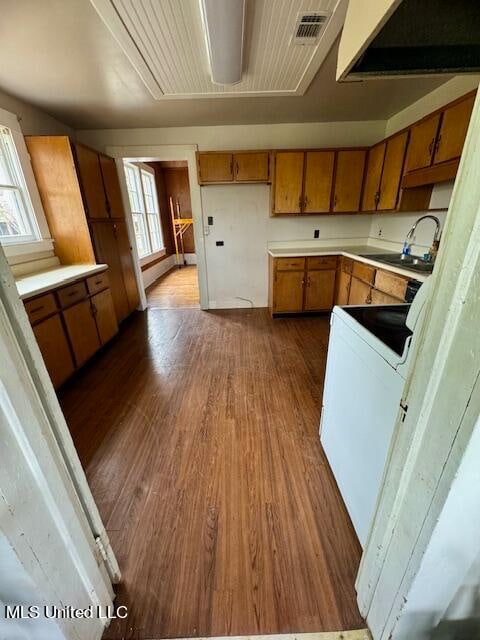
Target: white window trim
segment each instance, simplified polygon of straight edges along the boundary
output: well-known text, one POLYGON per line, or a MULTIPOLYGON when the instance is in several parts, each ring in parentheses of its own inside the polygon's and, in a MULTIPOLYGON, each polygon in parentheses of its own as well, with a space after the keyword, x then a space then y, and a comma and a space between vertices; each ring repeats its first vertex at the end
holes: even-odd
POLYGON ((51 236, 31 165, 30 157, 25 142, 19 121, 16 115, 10 112, 0 108, 0 124, 10 129, 15 147, 16 149, 35 217, 39 235, 38 239, 19 242, 14 242, 2 243, 3 250, 7 257, 13 257, 23 255, 42 253, 53 250, 54 241, 51 236))
MULTIPOLYGON (((147 235, 147 242, 151 248, 151 240, 149 222, 146 203, 144 189, 141 177, 141 171, 151 174, 155 179, 155 171, 148 164, 129 162, 125 161, 124 166, 131 166, 140 171, 139 185, 141 193, 139 194, 142 199, 144 212, 143 212, 147 235)), ((141 257, 139 255, 139 262, 142 267, 160 257, 166 255, 165 242, 163 235, 162 223, 157 191, 156 186, 156 182, 154 179, 154 197, 157 205, 161 234, 161 238, 164 246, 159 250, 151 252, 141 257)), ((129 199, 129 205, 131 211, 130 201, 129 199)))

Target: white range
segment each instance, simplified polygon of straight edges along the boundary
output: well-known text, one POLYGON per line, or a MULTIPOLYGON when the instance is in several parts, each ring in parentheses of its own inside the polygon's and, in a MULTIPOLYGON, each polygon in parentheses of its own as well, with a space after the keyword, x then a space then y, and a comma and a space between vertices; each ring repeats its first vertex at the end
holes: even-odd
POLYGON ((421 286, 412 304, 333 307, 320 428, 320 439, 362 547, 365 545, 373 518, 379 491, 412 351, 412 340, 419 332, 429 286, 428 281, 421 286))

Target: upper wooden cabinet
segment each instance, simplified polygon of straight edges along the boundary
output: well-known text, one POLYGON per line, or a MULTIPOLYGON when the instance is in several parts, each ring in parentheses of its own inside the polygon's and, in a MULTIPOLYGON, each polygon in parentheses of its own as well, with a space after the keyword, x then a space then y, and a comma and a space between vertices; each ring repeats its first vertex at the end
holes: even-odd
POLYGON ((330 211, 332 186, 333 182, 335 151, 307 151, 305 155, 305 177, 304 186, 303 209, 303 213, 321 213, 330 211))
POLYGON ((275 153, 274 162, 274 176, 272 194, 272 212, 275 214, 298 214, 302 212, 303 185, 304 169, 304 157, 305 155, 303 151, 283 151, 275 153))
POLYGON ((269 173, 270 156, 269 152, 240 152, 234 154, 234 178, 236 182, 269 182, 269 173))
POLYGON ((409 133, 406 131, 395 135, 388 139, 386 146, 379 195, 377 202, 377 210, 387 211, 388 210, 395 210, 398 202, 400 185, 402 177, 406 150, 407 146, 409 133))
POLYGON ((108 211, 111 218, 124 218, 124 211, 122 198, 119 179, 116 164, 114 159, 103 154, 99 154, 100 169, 102 175, 108 211))
POLYGON ((79 144, 74 144, 66 136, 26 136, 26 142, 49 227, 55 242, 54 249, 62 264, 68 264, 104 262, 110 267, 111 289, 118 321, 124 319, 138 304, 138 293, 131 249, 126 226, 118 173, 114 159, 79 144))
POLYGON ((201 184, 225 182, 229 182, 233 181, 233 153, 228 153, 206 152, 197 154, 198 172, 198 179, 201 184))
POLYGON ((355 149, 353 150, 342 150, 337 152, 337 158, 335 176, 333 203, 333 212, 355 212, 359 210, 365 166, 366 152, 364 149, 355 149))
POLYGON ((362 201, 362 211, 376 211, 380 196, 380 185, 382 177, 382 172, 384 164, 386 145, 384 141, 370 148, 368 152, 363 194, 362 201))
POLYGON ((85 212, 89 218, 109 218, 108 204, 103 181, 99 158, 99 154, 93 150, 80 144, 75 144, 74 146, 81 188, 84 200, 85 212))
POLYGON ((432 162, 437 133, 440 121, 440 114, 436 114, 421 121, 410 128, 410 138, 405 167, 405 171, 408 172, 429 166, 432 162))
POLYGON ((447 108, 443 113, 440 128, 435 147, 434 159, 434 163, 439 163, 451 160, 461 155, 474 103, 475 95, 471 95, 447 108))
POLYGON ((270 182, 270 151, 239 151, 237 152, 197 152, 197 162, 198 180, 201 185, 239 182, 240 183, 270 182))

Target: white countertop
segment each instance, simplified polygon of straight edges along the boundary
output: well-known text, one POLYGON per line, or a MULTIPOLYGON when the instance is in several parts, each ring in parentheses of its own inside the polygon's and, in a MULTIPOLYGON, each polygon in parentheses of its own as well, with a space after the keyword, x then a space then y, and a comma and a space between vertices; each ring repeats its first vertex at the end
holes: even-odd
POLYGON ((286 246, 278 247, 268 247, 268 254, 275 258, 288 257, 341 255, 359 261, 384 270, 389 271, 423 282, 427 279, 430 274, 419 273, 413 270, 395 266, 374 260, 365 255, 386 254, 391 253, 394 255, 399 253, 370 245, 348 246, 327 246, 297 246, 293 245, 290 247, 286 246))
POLYGON ((89 276, 107 269, 109 265, 103 264, 78 264, 74 265, 58 266, 40 272, 18 277, 15 281, 20 298, 24 299, 32 297, 48 291, 55 288, 63 286, 82 278, 89 276))

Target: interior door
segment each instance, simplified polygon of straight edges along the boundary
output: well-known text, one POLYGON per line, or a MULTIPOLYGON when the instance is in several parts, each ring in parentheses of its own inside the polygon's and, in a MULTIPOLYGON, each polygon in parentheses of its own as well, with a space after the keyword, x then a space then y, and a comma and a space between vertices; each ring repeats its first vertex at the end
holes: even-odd
POLYGON ((317 271, 308 271, 306 286, 304 311, 316 311, 331 310, 334 302, 335 282, 336 270, 319 270, 317 271))
MULTIPOLYGON (((113 222, 91 222, 90 226, 97 262, 109 265, 109 275, 110 287, 118 322, 120 322, 129 314, 129 304, 125 287, 122 263, 120 256, 113 222)), ((117 221, 116 226, 120 225, 117 221)))
POLYGON ((305 155, 305 175, 304 198, 304 213, 316 213, 329 212, 330 210, 335 155, 335 151, 307 151, 305 155))
POLYGON ((408 132, 403 132, 391 138, 387 142, 380 189, 380 196, 376 210, 394 210, 397 206, 399 192, 408 140, 408 132))
POLYGON ((300 312, 303 308, 304 286, 304 280, 305 276, 304 271, 277 271, 275 275, 274 313, 291 312, 300 312))
POLYGON ((289 214, 301 213, 302 209, 304 155, 303 151, 277 152, 275 155, 275 167, 273 191, 273 212, 277 214, 289 214))
POLYGON ((440 119, 440 114, 436 114, 414 125, 410 129, 410 137, 405 167, 405 172, 427 167, 431 165, 440 119))
POLYGON ((99 156, 96 152, 80 144, 75 144, 74 146, 80 183, 87 217, 92 218, 108 218, 109 216, 107 204, 100 165, 99 156))
POLYGON ((354 149, 352 150, 338 151, 337 156, 333 205, 333 211, 338 212, 358 212, 360 207, 360 202, 363 180, 366 154, 365 150, 354 149))
POLYGON ((106 195, 110 217, 115 218, 124 218, 124 211, 119 180, 116 164, 114 159, 103 154, 99 154, 99 158, 104 187, 106 195))
POLYGON ((380 196, 380 186, 385 155, 386 143, 383 142, 374 146, 369 150, 368 154, 362 201, 362 211, 376 211, 380 196))
POLYGON ((467 98, 445 110, 443 114, 440 130, 435 149, 434 160, 434 164, 454 159, 460 157, 462 152, 467 131, 476 95, 472 95, 467 98))

